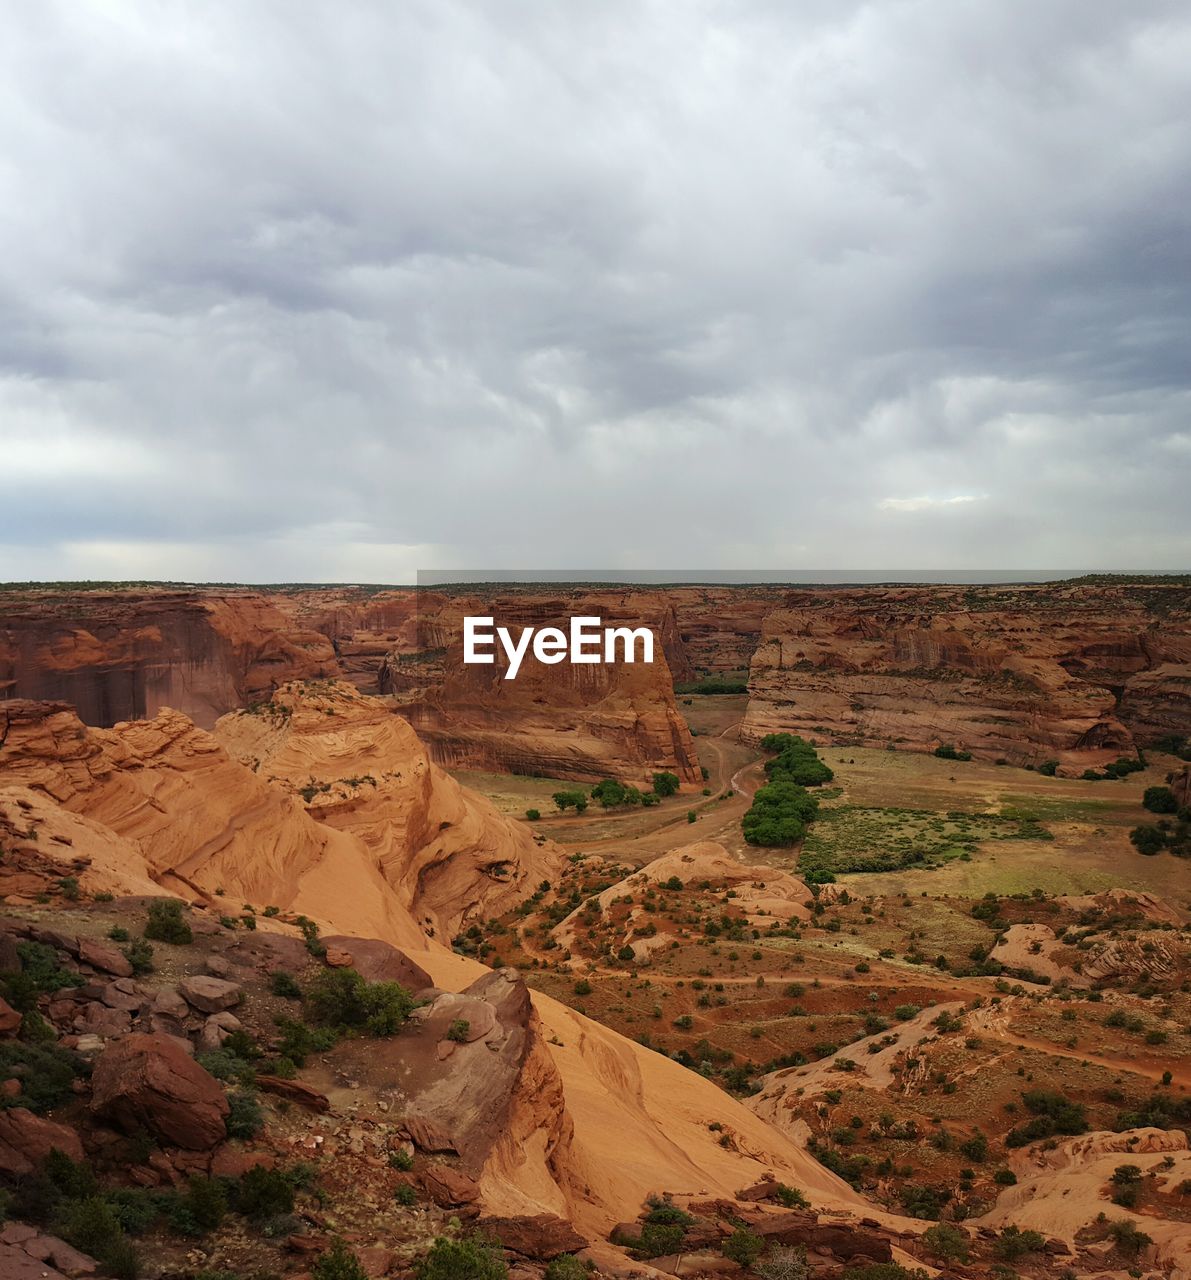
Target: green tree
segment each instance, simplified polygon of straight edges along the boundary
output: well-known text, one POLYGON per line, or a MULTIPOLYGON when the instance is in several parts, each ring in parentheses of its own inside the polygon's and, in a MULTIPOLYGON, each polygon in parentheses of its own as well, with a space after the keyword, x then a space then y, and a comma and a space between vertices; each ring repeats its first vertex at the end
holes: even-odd
POLYGON ((507 1280, 507 1268, 496 1247, 480 1240, 455 1240, 439 1237, 429 1252, 415 1270, 416 1280, 507 1280))
POLYGON ((673 795, 678 791, 680 784, 680 778, 672 772, 664 771, 653 773, 652 778, 653 790, 657 795, 665 797, 673 795))

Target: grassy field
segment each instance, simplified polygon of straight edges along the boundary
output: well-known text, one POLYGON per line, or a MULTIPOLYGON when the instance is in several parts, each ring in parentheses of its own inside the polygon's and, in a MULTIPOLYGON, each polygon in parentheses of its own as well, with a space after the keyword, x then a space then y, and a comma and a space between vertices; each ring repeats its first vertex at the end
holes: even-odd
POLYGON ((805 867, 830 863, 841 873, 874 855, 888 859, 894 870, 847 875, 849 887, 863 893, 917 892, 928 885, 931 892, 978 897, 987 892, 1018 893, 1038 888, 1050 893, 1093 892, 1116 886, 1150 890, 1191 903, 1191 864, 1164 854, 1149 859, 1136 853, 1127 836, 1132 827, 1152 819, 1139 803, 1145 788, 1161 782, 1173 764, 1170 758, 1155 753, 1148 769, 1123 781, 1101 782, 1046 777, 1033 772, 978 762, 956 762, 927 755, 858 748, 826 748, 821 754, 836 774, 840 797, 827 803, 804 848, 805 867), (926 855, 909 866, 897 867, 897 858, 918 847, 926 855))

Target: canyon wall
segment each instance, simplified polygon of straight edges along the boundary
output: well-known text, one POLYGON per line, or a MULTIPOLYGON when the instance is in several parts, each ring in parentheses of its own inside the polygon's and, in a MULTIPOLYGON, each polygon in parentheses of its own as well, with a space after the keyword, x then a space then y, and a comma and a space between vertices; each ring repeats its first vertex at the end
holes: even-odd
POLYGON ((785 606, 767 616, 750 671, 750 700, 742 732, 754 742, 769 731, 790 730, 872 745, 929 751, 946 742, 980 757, 1026 764, 1055 759, 1066 772, 1103 764, 1169 733, 1186 733, 1191 724, 1191 590, 1177 584, 1069 584, 1028 587, 895 587, 788 594, 785 606))
POLYGON ((339 668, 332 645, 322 633, 302 627, 270 597, 247 591, 194 590, 8 591, 0 595, 0 701, 10 698, 70 702, 85 723, 105 727, 124 721, 152 717, 166 705, 181 711, 202 727, 210 727, 222 713, 264 696, 285 680, 337 674, 339 668))

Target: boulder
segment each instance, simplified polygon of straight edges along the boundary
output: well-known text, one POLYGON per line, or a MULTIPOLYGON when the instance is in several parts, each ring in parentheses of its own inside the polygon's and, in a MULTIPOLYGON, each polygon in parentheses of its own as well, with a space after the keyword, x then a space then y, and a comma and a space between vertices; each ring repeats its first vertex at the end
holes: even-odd
POLYGON ((129 1032, 131 1028, 131 1014, 124 1010, 110 1008, 98 1002, 91 1002, 84 1006, 82 1011, 75 1019, 73 1024, 75 1031, 82 1035, 93 1035, 107 1038, 120 1036, 129 1032))
POLYGON ((151 1006, 151 1010, 154 1015, 160 1015, 180 1021, 186 1018, 190 1012, 189 1006, 175 987, 163 987, 154 994, 151 1006))
POLYGON ((92 1078, 91 1110, 129 1132, 146 1129, 169 1144, 194 1150, 207 1150, 226 1137, 225 1119, 230 1107, 219 1083, 190 1057, 174 1039, 160 1035, 133 1034, 107 1047, 96 1061, 92 1078))
POLYGON ((80 1139, 74 1130, 35 1114, 25 1108, 15 1107, 0 1110, 0 1172, 18 1175, 29 1174, 44 1161, 51 1151, 56 1149, 76 1161, 84 1160, 84 1152, 80 1139))
POLYGON ((256 1084, 262 1091, 285 1098, 309 1109, 321 1113, 329 1111, 331 1106, 329 1099, 322 1093, 312 1087, 299 1081, 266 1075, 257 1075, 256 1084))
POLYGON ((208 1016, 200 1033, 198 1048, 202 1052, 209 1052, 221 1048, 224 1042, 231 1033, 242 1028, 242 1022, 228 1011, 208 1016))
POLYGON ((443 1128, 430 1119, 417 1114, 408 1114, 401 1123, 398 1132, 412 1142, 416 1148, 427 1154, 444 1154, 457 1155, 458 1151, 452 1138, 443 1128))
POLYGON ((192 1007, 206 1014, 218 1013, 232 1008, 239 1004, 242 993, 239 985, 224 979, 203 975, 183 979, 178 985, 178 990, 182 997, 192 1007))
POLYGON ((80 938, 78 945, 78 957, 79 961, 101 971, 118 977, 129 978, 134 974, 133 966, 117 947, 94 939, 80 938))
POLYGON ((586 1247, 587 1242, 566 1220, 549 1213, 502 1218, 486 1218, 481 1220, 481 1228, 500 1242, 505 1248, 521 1257, 537 1261, 549 1261, 566 1253, 573 1253, 586 1247))
POLYGON ((0 1038, 8 1038, 15 1037, 19 1032, 23 1019, 21 1013, 11 1007, 7 1002, 0 998, 0 1038))
POLYGON ((127 1011, 131 1013, 139 1011, 145 1003, 146 995, 142 988, 130 978, 118 978, 104 985, 99 989, 98 998, 108 1007, 127 1011))
POLYGON ((446 1165, 427 1165, 418 1172, 417 1179, 426 1195, 434 1204, 444 1208, 473 1208, 473 1213, 478 1213, 479 1185, 474 1179, 446 1165))

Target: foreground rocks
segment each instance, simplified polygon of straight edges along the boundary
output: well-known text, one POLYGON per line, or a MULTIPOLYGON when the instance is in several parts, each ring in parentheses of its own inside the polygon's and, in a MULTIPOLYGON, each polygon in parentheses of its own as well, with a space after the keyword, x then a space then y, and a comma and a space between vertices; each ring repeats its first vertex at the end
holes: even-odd
POLYGON ((191 1150, 209 1150, 225 1138, 229 1104, 218 1082, 197 1064, 171 1036, 131 1034, 104 1049, 95 1063, 92 1079, 91 1111, 96 1115, 111 1121, 130 1134, 143 1128, 166 1142, 191 1150))

